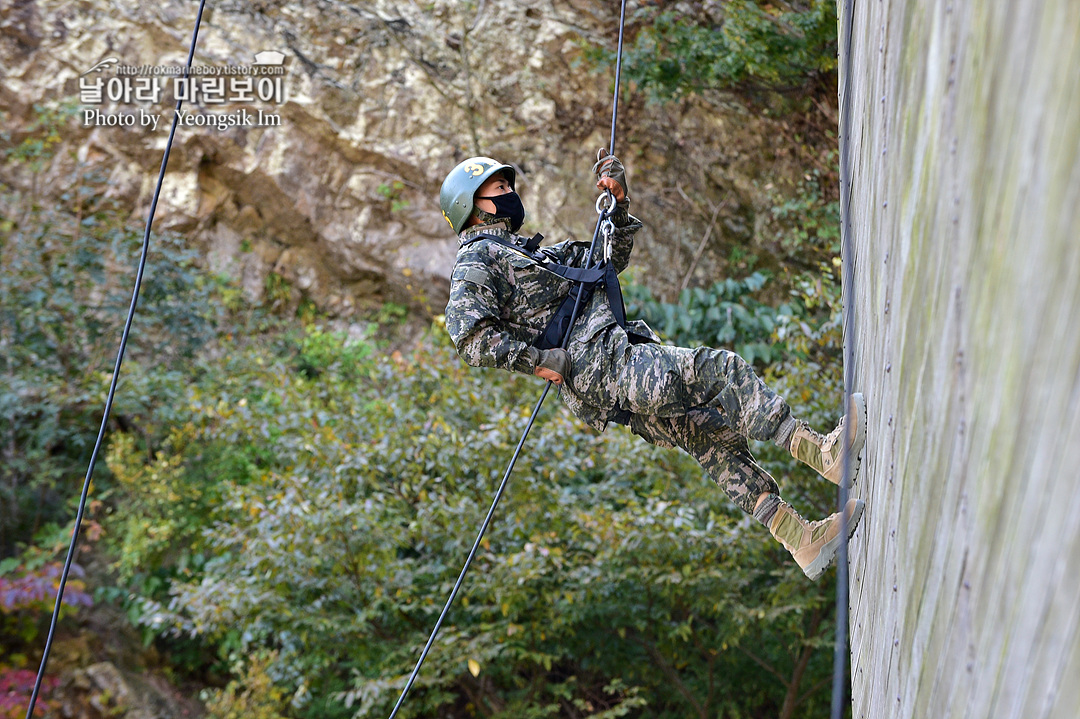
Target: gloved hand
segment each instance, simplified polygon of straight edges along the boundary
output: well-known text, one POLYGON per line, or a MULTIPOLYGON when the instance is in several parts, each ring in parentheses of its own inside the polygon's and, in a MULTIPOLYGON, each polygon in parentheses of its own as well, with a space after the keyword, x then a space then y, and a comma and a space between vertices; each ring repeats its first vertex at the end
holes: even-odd
POLYGON ((597 188, 610 190, 615 197, 617 202, 622 202, 628 198, 628 187, 623 164, 616 156, 609 154, 605 148, 600 148, 597 152, 597 160, 591 171, 598 176, 597 188))
POLYGON ((539 350, 539 357, 534 371, 534 375, 561 385, 565 378, 569 376, 572 366, 572 361, 567 351, 560 348, 545 350, 539 350))

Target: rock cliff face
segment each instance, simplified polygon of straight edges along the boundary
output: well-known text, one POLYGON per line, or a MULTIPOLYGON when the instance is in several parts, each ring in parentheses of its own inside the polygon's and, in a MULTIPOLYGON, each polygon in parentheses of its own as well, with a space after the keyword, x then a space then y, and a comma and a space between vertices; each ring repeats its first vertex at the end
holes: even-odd
MULTIPOLYGON (((587 171, 596 147, 608 144, 611 72, 594 72, 583 60, 583 47, 615 47, 618 6, 596 0, 546 0, 414 3, 317 1, 310 3, 210 1, 196 48, 195 65, 218 70, 282 56, 281 95, 239 101, 231 75, 199 78, 224 81, 225 104, 215 104, 210 94, 185 104, 191 123, 178 129, 154 228, 181 233, 205 250, 211 267, 241 277, 251 298, 260 299, 271 271, 286 279, 295 299, 302 292, 331 312, 348 314, 360 304, 390 300, 440 311, 457 245, 438 209, 438 187, 453 164, 475 153, 496 156, 520 167, 529 231, 544 231, 551 240, 590 236, 594 191, 587 171), (208 127, 226 115, 253 124, 208 127)), ((33 187, 52 200, 82 172, 105 173, 103 191, 144 222, 172 115, 174 78, 161 78, 159 99, 109 98, 113 89, 155 79, 148 70, 121 77, 124 66, 183 66, 198 3, 190 1, 16 0, 0 8, 0 107, 12 142, 24 136, 35 118, 34 104, 67 100, 73 113, 59 129, 59 153, 33 178, 25 167, 10 171, 6 182, 25 195, 33 187), (92 102, 93 83, 101 80, 102 102, 92 102), (107 126, 121 116, 133 126, 107 126), (142 124, 149 115, 159 116, 156 126, 142 124)), ((677 287, 688 272, 700 283, 716 277, 725 248, 757 241, 769 218, 773 186, 796 182, 821 152, 786 147, 787 122, 756 114, 718 95, 652 108, 630 90, 622 104, 617 152, 627 160, 636 212, 648 221, 635 260, 651 268, 644 279, 656 288, 677 287), (717 221, 703 260, 692 259, 711 220, 717 221)))
POLYGON ((1080 338, 1076 318, 1080 289, 1080 7, 1069 0, 970 0, 947 3, 897 0, 855 4, 852 63, 853 215, 856 324, 846 339, 856 343, 856 387, 869 397, 868 469, 856 492, 867 499, 867 512, 852 544, 852 669, 854 717, 1076 717, 1080 698, 1080 497, 1076 483, 1080 452, 1080 338))

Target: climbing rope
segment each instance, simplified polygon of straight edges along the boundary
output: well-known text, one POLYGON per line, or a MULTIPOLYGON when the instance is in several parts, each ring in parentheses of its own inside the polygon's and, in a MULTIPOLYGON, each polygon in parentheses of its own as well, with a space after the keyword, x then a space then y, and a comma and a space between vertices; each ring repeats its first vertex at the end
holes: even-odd
MULTIPOLYGON (((854 299, 855 295, 854 260, 850 211, 852 184, 850 135, 851 129, 851 54, 854 0, 845 0, 843 8, 842 63, 844 67, 843 92, 841 104, 840 155, 843 315, 843 325, 845 337, 843 352, 844 394, 844 411, 848 413, 853 386, 855 331, 854 299)), ((845 447, 842 478, 838 498, 841 517, 841 539, 837 561, 836 633, 834 656, 834 668, 831 719, 841 719, 844 714, 844 679, 846 675, 848 648, 849 588, 848 555, 848 530, 845 509, 849 494, 852 460, 849 449, 854 438, 855 427, 853 422, 847 421, 844 436, 845 447)))
MULTIPOLYGON (((394 719, 419 675, 420 670, 457 595, 508 484, 509 478, 537 416, 552 386, 552 381, 548 380, 542 393, 533 410, 518 442, 488 511, 463 566, 417 662, 388 718, 394 719)), ((605 190, 596 203, 598 218, 585 262, 587 268, 596 252, 598 240, 602 235, 608 239, 614 228, 610 217, 614 214, 616 202, 610 191, 605 190)), ((625 16, 626 0, 621 0, 614 94, 609 150, 609 154, 614 154, 625 16)), ((580 284, 570 320, 560 346, 565 348, 579 312, 585 291, 584 284, 580 284)), ((610 254, 610 248, 606 248, 605 255, 610 254)), ((596 264, 604 262, 602 257, 596 264)))
MULTIPOLYGON (((163 157, 146 224, 133 292, 108 390, 103 416, 95 444, 93 448, 82 488, 77 512, 70 542, 59 583, 53 611, 41 662, 32 692, 25 719, 31 719, 34 711, 53 643, 65 587, 73 561, 84 515, 91 480, 110 416, 122 362, 124 357, 143 278, 148 251, 151 228, 179 117, 182 99, 177 98, 172 124, 163 157)), ((204 7, 205 0, 200 1, 183 77, 186 83, 189 75, 204 7)))

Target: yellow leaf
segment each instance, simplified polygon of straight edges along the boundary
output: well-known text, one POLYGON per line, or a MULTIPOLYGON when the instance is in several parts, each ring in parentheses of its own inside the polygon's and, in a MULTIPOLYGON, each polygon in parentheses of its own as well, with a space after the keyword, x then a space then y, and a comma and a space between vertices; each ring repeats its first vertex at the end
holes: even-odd
POLYGON ((470 673, 476 678, 480 672, 480 664, 474 659, 468 659, 468 668, 470 673))

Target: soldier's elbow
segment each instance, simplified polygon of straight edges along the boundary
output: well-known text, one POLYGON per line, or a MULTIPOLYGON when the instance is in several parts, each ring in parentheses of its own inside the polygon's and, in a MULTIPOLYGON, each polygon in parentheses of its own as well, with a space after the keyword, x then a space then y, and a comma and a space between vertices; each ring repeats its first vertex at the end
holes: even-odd
POLYGON ((481 353, 476 350, 472 343, 464 339, 459 341, 455 338, 455 346, 458 356, 468 365, 474 367, 479 367, 483 366, 483 359, 481 353))

